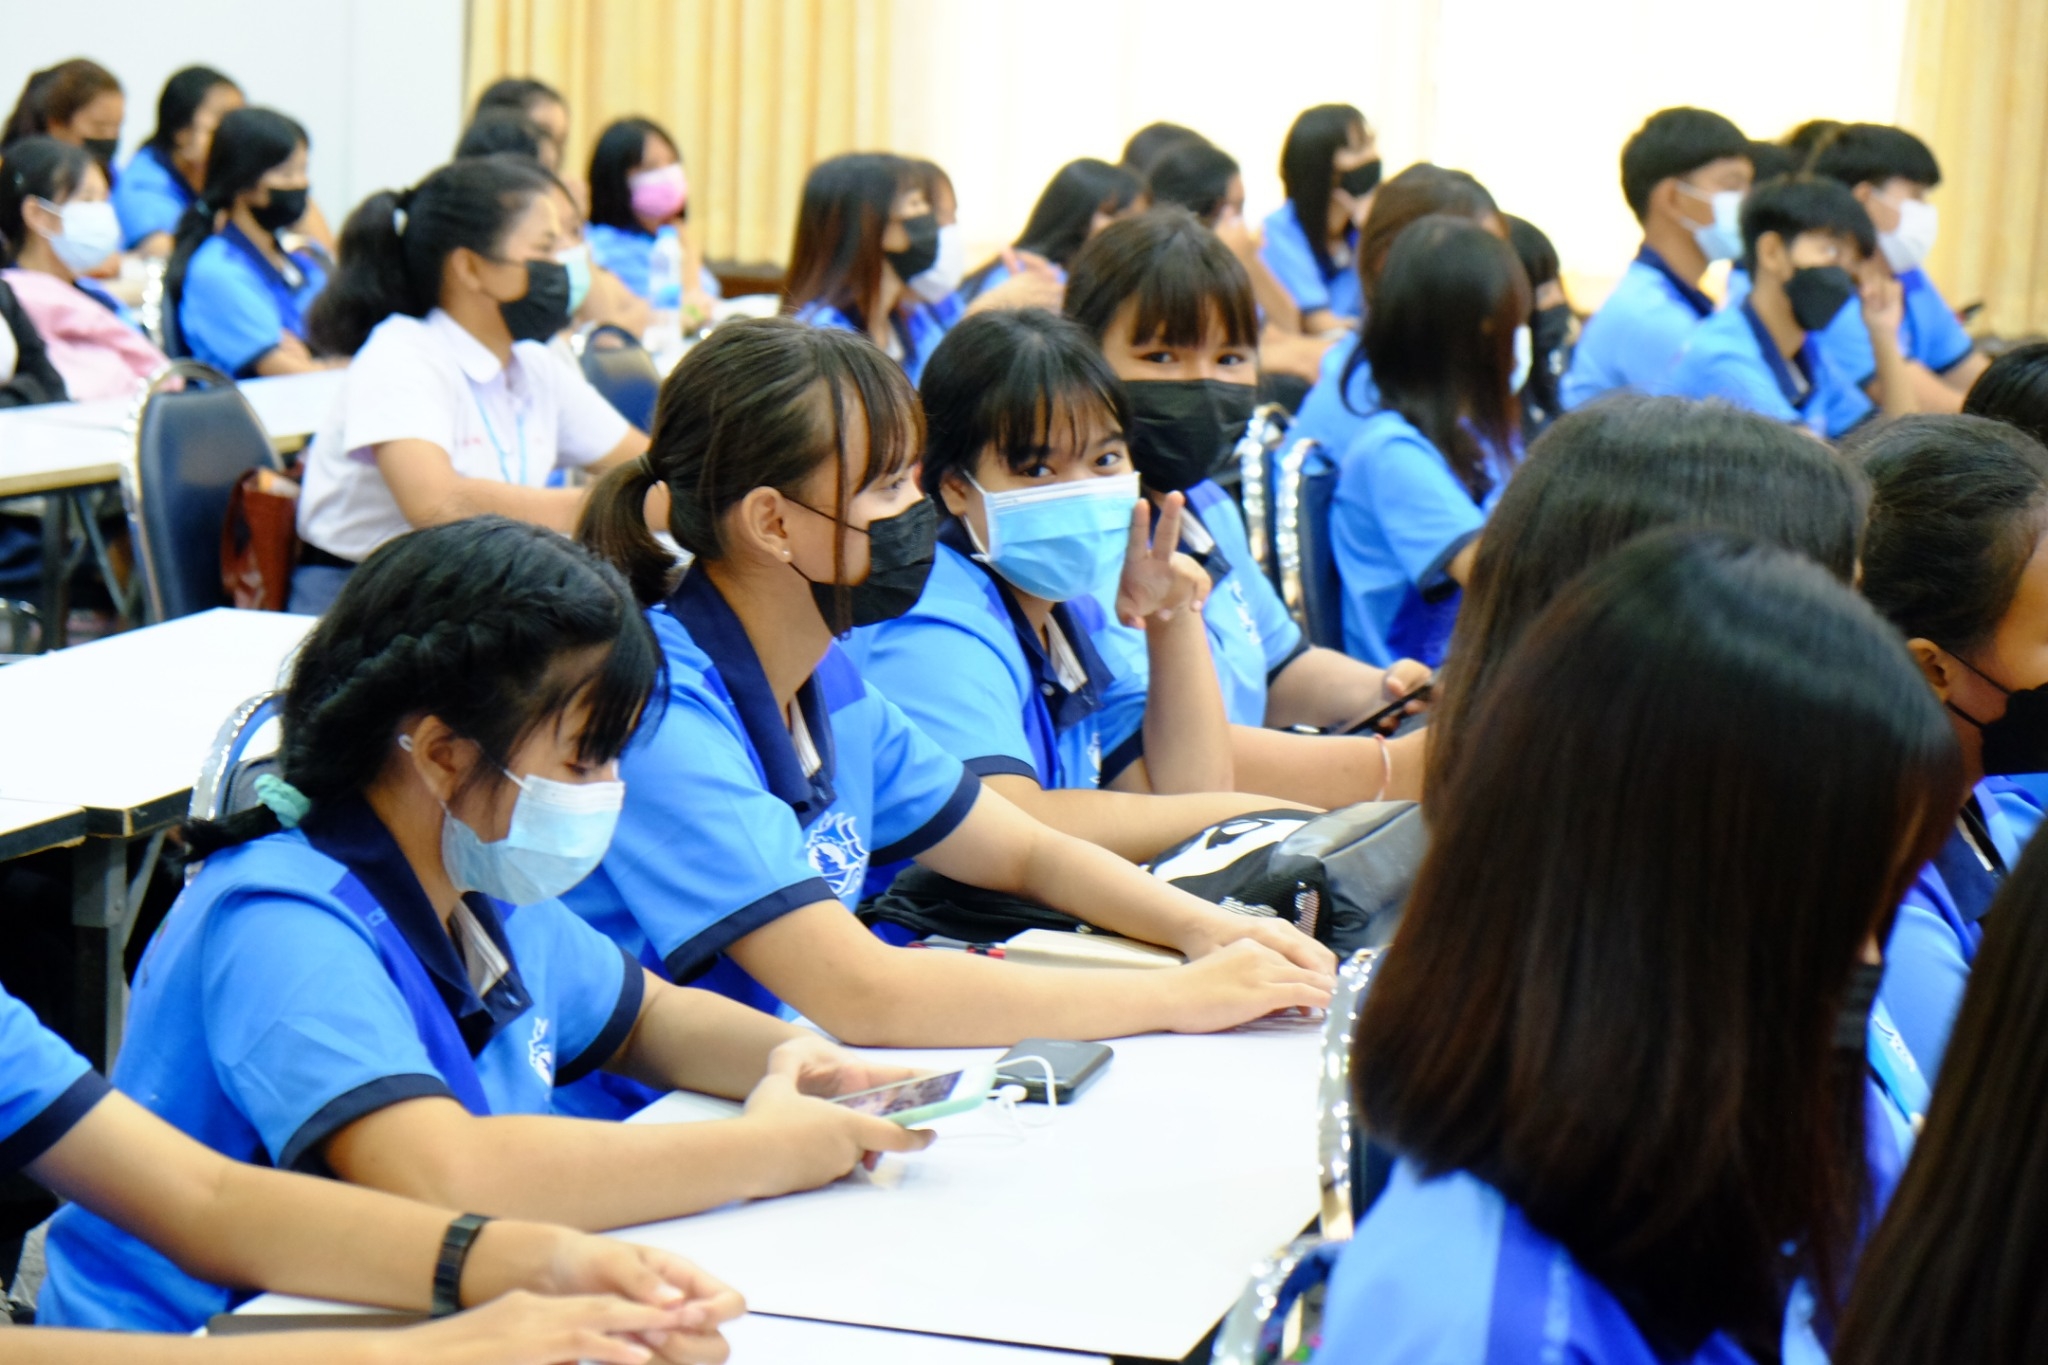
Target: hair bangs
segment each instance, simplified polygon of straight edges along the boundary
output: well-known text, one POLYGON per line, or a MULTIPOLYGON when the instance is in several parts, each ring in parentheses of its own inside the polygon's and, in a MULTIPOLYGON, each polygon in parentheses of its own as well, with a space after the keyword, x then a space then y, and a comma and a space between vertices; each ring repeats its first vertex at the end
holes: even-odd
POLYGON ((1086 353, 1050 346, 1021 347, 997 384, 986 391, 980 406, 983 438, 976 449, 991 447, 1013 472, 1021 473, 1060 448, 1083 451, 1094 421, 1104 422, 1110 434, 1122 435, 1129 422, 1122 387, 1091 347, 1086 353))
POLYGON ((1214 330, 1220 330, 1230 346, 1257 346, 1258 327, 1249 279, 1243 268, 1217 240, 1214 252, 1184 241, 1170 244, 1138 281, 1133 295, 1132 340, 1139 345, 1160 341, 1171 347, 1200 347, 1214 330))

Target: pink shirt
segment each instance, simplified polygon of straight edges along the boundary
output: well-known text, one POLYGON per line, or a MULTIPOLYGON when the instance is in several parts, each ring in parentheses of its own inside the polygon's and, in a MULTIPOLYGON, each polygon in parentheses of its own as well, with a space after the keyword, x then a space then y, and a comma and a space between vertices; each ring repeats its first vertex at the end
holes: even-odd
POLYGON ((70 398, 79 401, 124 397, 136 393, 148 379, 169 363, 163 353, 102 303, 57 276, 17 267, 0 271, 45 342, 49 359, 63 378, 70 398))

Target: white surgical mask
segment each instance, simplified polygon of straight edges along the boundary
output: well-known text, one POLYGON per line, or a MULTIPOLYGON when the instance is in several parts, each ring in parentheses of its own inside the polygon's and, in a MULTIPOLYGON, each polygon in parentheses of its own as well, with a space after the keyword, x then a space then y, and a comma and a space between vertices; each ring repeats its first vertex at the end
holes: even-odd
POLYGON ((58 234, 43 234, 60 261, 75 274, 84 274, 99 266, 120 249, 122 234, 116 211, 110 201, 74 201, 60 206, 39 198, 37 204, 62 218, 58 234))
POLYGON ((1531 329, 1526 325, 1517 326, 1513 340, 1514 362, 1515 366, 1511 380, 1511 390, 1518 393, 1522 391, 1532 371, 1533 365, 1533 343, 1531 329))
POLYGON ((1741 256, 1743 248, 1740 220, 1744 191, 1724 190, 1710 194, 1682 181, 1678 185, 1681 191, 1710 204, 1714 221, 1701 225, 1692 225, 1691 231, 1699 248, 1709 261, 1736 259, 1741 256))
POLYGON ((1895 205, 1899 215, 1899 225, 1891 231, 1878 233, 1878 245, 1894 273, 1902 275, 1920 267, 1930 253, 1936 239, 1938 227, 1938 211, 1935 206, 1922 200, 1908 198, 1895 205))
POLYGON ((907 281, 909 289, 921 299, 935 304, 943 301, 957 291, 966 272, 966 247, 962 229, 956 224, 938 228, 938 253, 933 265, 907 281))
MULTIPOLYGON (((557 898, 580 883, 601 861, 610 844, 623 804, 626 784, 617 780, 570 784, 536 776, 520 777, 506 770, 506 776, 520 788, 505 837, 488 843, 445 805, 441 847, 444 870, 459 891, 476 891, 517 907, 557 898)), ((409 734, 398 736, 399 746, 409 752, 413 748, 409 734)))

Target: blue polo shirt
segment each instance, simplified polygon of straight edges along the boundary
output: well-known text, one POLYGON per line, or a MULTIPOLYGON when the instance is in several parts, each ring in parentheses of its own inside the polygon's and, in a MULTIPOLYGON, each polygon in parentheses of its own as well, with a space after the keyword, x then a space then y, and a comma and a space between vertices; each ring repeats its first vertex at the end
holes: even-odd
MULTIPOLYGON (((1241 509, 1214 481, 1205 481, 1190 489, 1180 549, 1201 564, 1212 580, 1204 612, 1206 631, 1229 723, 1257 728, 1265 726, 1268 692, 1274 678, 1308 649, 1308 642, 1269 579, 1258 568, 1251 555, 1241 509)), ((1132 688, 1108 699, 1103 732, 1114 753, 1122 755, 1143 729, 1144 691, 1132 688)), ((1123 640, 1122 658, 1134 658, 1149 686, 1149 662, 1143 633, 1111 619, 1106 629, 1123 640)), ((1112 778, 1130 759, 1106 766, 1112 778)))
POLYGON ((1345 368, 1362 345, 1362 339, 1354 334, 1327 348, 1320 363, 1318 378, 1306 395, 1288 431, 1289 445, 1301 439, 1313 439, 1334 455, 1347 449, 1379 402, 1369 362, 1361 358, 1345 384, 1345 368))
POLYGON ((1600 309, 1586 322, 1560 387, 1560 400, 1567 411, 1613 390, 1630 389, 1652 394, 1670 392, 1671 373, 1695 328, 1715 311, 1713 301, 1695 285, 1677 275, 1658 253, 1645 244, 1600 309))
POLYGON ((9 1175, 36 1160, 63 1138, 108 1092, 108 1084, 66 1042, 41 1024, 28 1007, 0 988, 0 1176, 9 1175))
POLYGON ((112 190, 111 199, 122 228, 124 249, 131 249, 153 233, 175 233, 181 218, 196 196, 187 182, 155 147, 144 144, 127 163, 112 190))
POLYGON ((1490 488, 1476 499, 1429 439, 1398 412, 1381 408, 1366 419, 1354 441, 1332 462, 1327 452, 1315 458, 1335 465, 1336 479, 1329 511, 1329 537, 1341 584, 1345 653, 1383 668, 1405 656, 1435 667, 1442 661, 1458 609, 1459 588, 1448 572, 1451 561, 1478 535, 1504 488, 1516 456, 1490 461, 1490 488))
POLYGON ((769 1009, 780 1002, 722 954, 731 944, 795 909, 836 899, 853 908, 870 865, 912 857, 944 839, 963 820, 979 793, 979 780, 915 726, 880 690, 868 687, 839 646, 831 646, 796 699, 821 766, 809 776, 744 628, 706 573, 691 571, 670 598, 647 613, 666 658, 667 694, 658 723, 643 731, 621 761, 628 792, 617 833, 601 867, 565 898, 570 907, 652 968, 769 1009))
MULTIPOLYGON (((324 1141, 361 1117, 409 1099, 453 1097, 473 1113, 549 1114, 557 1090, 609 1061, 636 1021, 645 988, 640 966, 553 900, 516 909, 473 893, 465 903, 509 969, 479 997, 468 967, 387 829, 364 801, 354 798, 318 809, 303 827, 215 853, 173 907, 140 965, 114 1082, 123 1092, 193 1138, 234 1159, 324 1175, 324 1141)), ((75 1205, 62 1211, 48 1238, 49 1274, 38 1309, 42 1322, 63 1326, 189 1332, 246 1295, 195 1280, 137 1239, 75 1205)))
MULTIPOLYGON (((1816 334, 1809 334, 1797 355, 1788 363, 1755 311, 1748 297, 1699 325, 1674 371, 1668 391, 1689 399, 1719 398, 1780 421, 1801 425, 1826 438, 1838 439, 1874 413, 1874 405, 1852 378, 1834 369, 1816 334)), ((1856 308, 1853 299, 1843 310, 1856 308)))
MULTIPOLYGON (((919 381, 924 366, 949 329, 964 315, 965 305, 958 291, 941 304, 933 305, 905 296, 912 301, 906 306, 900 303, 891 320, 902 352, 900 363, 913 385, 919 381)), ((813 326, 857 332, 865 336, 865 329, 857 326, 848 314, 823 300, 815 300, 796 311, 795 319, 813 326)))
POLYGON ((1880 995, 1913 1056, 1930 1079, 1937 1077, 1983 933, 1982 921, 2008 869, 2018 861, 2020 843, 1995 792, 1987 782, 1974 789, 1969 806, 1933 859, 1923 868, 1901 902, 1885 949, 1885 971, 1880 995), (1973 823, 1991 858, 1989 868, 1964 833, 1964 824, 1973 823))
POLYGON ((200 245, 190 257, 176 315, 184 347, 189 354, 237 378, 252 377, 257 360, 280 345, 286 333, 305 339, 305 314, 326 283, 326 269, 310 250, 291 252, 292 271, 282 275, 232 223, 200 245))
MULTIPOLYGON (((678 232, 673 224, 665 224, 657 235, 636 227, 624 228, 592 223, 585 228, 585 236, 595 264, 616 276, 635 294, 661 308, 676 308, 680 301, 680 290, 663 299, 654 299, 651 288, 651 261, 658 240, 675 238, 678 232)), ((713 299, 721 296, 720 286, 708 267, 700 266, 699 289, 713 299)))
MULTIPOLYGON (((943 527, 934 567, 918 604, 901 618, 853 632, 843 647, 864 680, 894 703, 921 732, 979 777, 1014 773, 1050 790, 1099 787, 1107 753, 1115 748, 1104 739, 1105 706, 1117 694, 1134 693, 1142 717, 1145 676, 1111 670, 1097 644, 1103 632, 1117 626, 1095 599, 1087 595, 1053 607, 1052 619, 1073 650, 1086 679, 1068 688, 1007 584, 974 557, 972 545, 956 518, 943 527)), ((1112 773, 1137 755, 1111 754, 1112 773)))
POLYGON ((1347 250, 1343 263, 1332 262, 1327 269, 1317 260, 1309 233, 1304 230, 1292 201, 1265 218, 1260 257, 1305 314, 1326 308, 1340 318, 1355 321, 1363 315, 1362 287, 1353 260, 1357 237, 1356 229, 1347 232, 1347 250))
MULTIPOLYGON (((1896 277, 1902 287, 1904 312, 1897 339, 1902 355, 1939 375, 1953 368, 1974 352, 1975 343, 1923 270, 1916 269, 1896 277)), ((1876 362, 1868 328, 1861 311, 1851 301, 1820 335, 1821 347, 1834 369, 1863 386, 1876 377, 1876 362)))

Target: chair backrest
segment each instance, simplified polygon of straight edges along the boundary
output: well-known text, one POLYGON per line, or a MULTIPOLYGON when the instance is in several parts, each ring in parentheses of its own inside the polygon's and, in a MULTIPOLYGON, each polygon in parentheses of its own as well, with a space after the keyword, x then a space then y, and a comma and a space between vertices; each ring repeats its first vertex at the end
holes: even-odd
POLYGON ((229 604, 221 573, 221 533, 233 489, 251 468, 277 465, 276 454, 258 417, 230 378, 201 363, 181 360, 158 377, 145 400, 137 426, 135 460, 121 483, 145 588, 149 618, 162 621, 229 604), (171 376, 187 381, 181 392, 161 388, 171 376))
MULTIPOLYGON (((219 820, 255 805, 255 780, 278 767, 274 723, 281 717, 284 695, 281 691, 268 691, 243 701, 221 725, 206 754, 187 809, 190 820, 219 820)), ((188 879, 197 874, 196 866, 188 869, 188 879)))
POLYGON ((140 298, 136 313, 138 323, 149 340, 167 355, 172 353, 168 331, 169 308, 165 288, 168 258, 156 255, 141 256, 143 271, 140 298))
POLYGON ((1318 1086, 1318 1160, 1321 1195, 1319 1225, 1322 1236, 1330 1241, 1344 1241, 1352 1235, 1356 1213, 1357 1173, 1365 1141, 1363 1126, 1353 1104, 1350 1073, 1356 1025, 1384 948, 1365 948, 1352 955, 1340 969, 1337 984, 1326 1012, 1323 1035, 1323 1059, 1318 1086))
POLYGON ((1320 442, 1304 437, 1280 455, 1275 483, 1274 545, 1278 584, 1283 600, 1313 645, 1342 649, 1341 586, 1329 537, 1329 511, 1337 474, 1320 442))
POLYGON ((1261 571, 1271 578, 1276 572, 1272 551, 1274 456, 1284 442, 1292 420, 1286 409, 1275 403, 1259 406, 1233 451, 1238 474, 1239 500, 1243 509, 1250 552, 1261 571))
POLYGON ((1309 1296, 1308 1291, 1326 1283, 1344 1244, 1307 1235, 1254 1266, 1252 1278, 1219 1327, 1210 1358, 1211 1365, 1277 1365, 1279 1361, 1302 1359, 1294 1353, 1301 1343, 1312 1342, 1318 1334, 1320 1318, 1319 1296, 1309 1296), (1303 1311, 1296 1321, 1297 1306, 1303 1311))
POLYGON ((651 356, 637 338, 619 326, 602 324, 579 333, 581 367, 586 378, 610 404, 640 431, 650 431, 662 377, 651 356))

